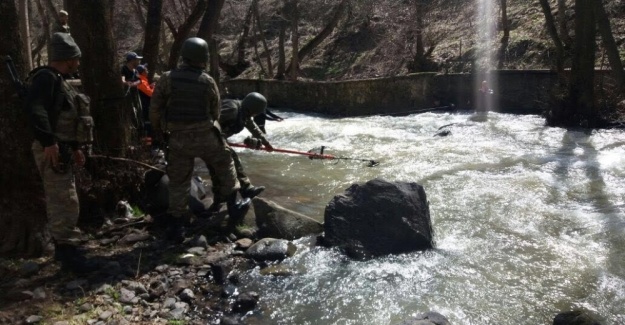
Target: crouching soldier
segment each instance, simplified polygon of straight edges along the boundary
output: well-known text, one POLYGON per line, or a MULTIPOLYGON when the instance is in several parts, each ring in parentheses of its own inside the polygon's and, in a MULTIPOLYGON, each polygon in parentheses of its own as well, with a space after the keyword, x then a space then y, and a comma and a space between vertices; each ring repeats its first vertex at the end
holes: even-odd
MULTIPOLYGON (((243 100, 227 99, 222 100, 219 122, 224 138, 228 138, 240 132, 245 128, 253 135, 245 140, 246 145, 257 150, 263 146, 270 151, 274 150, 263 133, 255 123, 253 119, 254 117, 265 113, 267 102, 266 98, 258 92, 252 92, 246 96, 243 100)), ((245 173, 239 157, 233 149, 229 147, 227 149, 232 157, 236 170, 236 175, 241 187, 240 192, 242 197, 251 199, 263 192, 265 188, 264 186, 253 186, 245 173)), ((221 206, 213 204, 208 211, 209 214, 218 212, 221 206)))

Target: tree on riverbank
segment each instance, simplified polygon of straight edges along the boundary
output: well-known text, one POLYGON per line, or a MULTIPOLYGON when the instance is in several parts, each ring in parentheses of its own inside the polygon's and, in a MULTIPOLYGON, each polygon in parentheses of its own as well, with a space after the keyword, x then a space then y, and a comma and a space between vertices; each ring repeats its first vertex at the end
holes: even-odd
MULTIPOLYGON (((0 114, 0 137, 2 144, 2 149, 0 153, 0 169, 1 173, 0 182, 0 256, 36 256, 42 253, 45 243, 45 208, 43 200, 43 190, 30 148, 33 140, 30 130, 28 118, 20 101, 15 94, 15 89, 4 66, 0 71, 0 100, 3 104, 0 114)), ((0 19, 0 28, 3 32, 0 36, 0 48, 5 55, 10 55, 19 73, 24 76, 27 70, 20 35, 17 9, 14 1, 0 1, 0 10, 4 19, 0 19)))
MULTIPOLYGON (((556 70, 559 75, 560 95, 556 94, 556 98, 550 108, 547 118, 548 125, 561 126, 572 126, 599 127, 605 123, 598 113, 599 98, 596 97, 595 69, 596 55, 596 38, 598 30, 609 58, 613 76, 616 81, 616 94, 608 90, 615 98, 603 98, 602 103, 614 107, 618 98, 618 90, 622 90, 625 76, 621 62, 604 6, 601 1, 590 1, 576 0, 574 5, 575 13, 575 36, 572 40, 573 46, 571 58, 571 69, 569 75, 565 70, 564 62, 567 57, 563 40, 569 38, 567 29, 560 22, 559 34, 547 0, 540 0, 548 29, 556 49, 556 70)), ((563 4, 559 1, 559 9, 563 10, 563 4)), ((561 10, 560 15, 564 15, 561 10)))

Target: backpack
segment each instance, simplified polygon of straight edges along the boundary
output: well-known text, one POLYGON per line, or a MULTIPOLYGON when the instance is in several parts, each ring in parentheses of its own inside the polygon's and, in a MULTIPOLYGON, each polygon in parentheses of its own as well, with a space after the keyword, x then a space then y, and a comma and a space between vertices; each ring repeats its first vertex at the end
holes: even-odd
POLYGON ((29 73, 24 86, 26 91, 26 97, 34 78, 39 75, 45 73, 53 76, 55 83, 54 105, 53 111, 59 113, 54 122, 55 133, 59 136, 59 141, 76 141, 81 144, 87 144, 93 142, 93 119, 90 114, 90 101, 89 97, 78 91, 71 85, 56 71, 48 67, 44 66, 36 68, 29 73), (67 102, 70 109, 64 109, 64 104, 67 102), (74 98, 73 102, 68 98, 74 98))

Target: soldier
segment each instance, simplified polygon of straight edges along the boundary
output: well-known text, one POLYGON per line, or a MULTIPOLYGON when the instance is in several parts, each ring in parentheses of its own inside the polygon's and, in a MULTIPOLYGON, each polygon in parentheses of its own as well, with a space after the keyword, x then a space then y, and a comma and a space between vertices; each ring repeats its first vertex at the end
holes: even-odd
POLYGON ((213 183, 214 203, 220 205, 226 202, 229 216, 229 226, 234 227, 249 209, 250 200, 237 201, 237 191, 240 187, 236 177, 235 167, 226 143, 219 130, 220 102, 219 92, 215 81, 204 71, 208 57, 208 44, 202 38, 192 37, 184 41, 181 52, 182 63, 178 68, 164 73, 154 89, 151 103, 150 118, 155 136, 161 138, 164 130, 168 132, 168 160, 167 173, 169 177, 169 193, 170 210, 174 221, 170 228, 170 234, 179 240, 183 236, 182 219, 188 215, 188 190, 194 167, 194 158, 198 157, 202 159, 214 176, 213 183))
POLYGON ((76 227, 79 215, 79 204, 71 165, 84 166, 85 158, 82 147, 91 142, 93 121, 89 114, 89 99, 71 86, 65 79, 70 75, 77 72, 80 62, 81 51, 69 33, 54 33, 50 42, 50 62, 48 66, 41 67, 32 71, 29 78, 28 97, 26 104, 32 121, 35 140, 32 146, 33 154, 43 182, 47 203, 46 207, 50 230, 55 244, 55 259, 62 263, 62 267, 77 272, 87 272, 95 270, 97 266, 87 259, 77 246, 80 232, 76 227))
MULTIPOLYGON (((240 132, 245 128, 252 134, 252 138, 248 138, 244 141, 251 147, 257 149, 264 145, 271 152, 273 148, 253 119, 255 117, 265 113, 267 105, 267 100, 261 93, 253 92, 247 95, 243 100, 227 99, 223 99, 221 107, 221 114, 219 121, 222 131, 223 136, 227 139, 231 136, 240 132)), ((250 199, 260 194, 266 188, 262 186, 253 186, 244 171, 240 160, 237 154, 231 147, 226 148, 230 153, 234 162, 237 174, 237 178, 241 187, 240 192, 242 197, 250 199)), ((209 214, 218 212, 221 206, 213 204, 208 211, 209 214)))

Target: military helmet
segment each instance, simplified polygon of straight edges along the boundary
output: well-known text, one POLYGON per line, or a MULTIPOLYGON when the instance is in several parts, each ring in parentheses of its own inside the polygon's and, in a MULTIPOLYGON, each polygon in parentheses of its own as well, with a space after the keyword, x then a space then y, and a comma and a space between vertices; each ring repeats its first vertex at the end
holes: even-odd
POLYGON ((208 45, 206 41, 200 38, 196 37, 192 37, 184 41, 181 51, 181 57, 186 60, 190 61, 192 63, 196 63, 200 64, 202 63, 206 63, 208 59, 208 45))
POLYGON ((265 113, 267 105, 267 101, 265 97, 261 94, 257 92, 252 92, 245 96, 241 104, 241 106, 245 114, 249 116, 254 116, 265 113))

